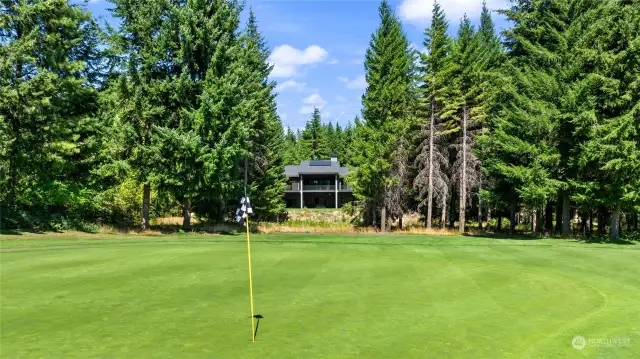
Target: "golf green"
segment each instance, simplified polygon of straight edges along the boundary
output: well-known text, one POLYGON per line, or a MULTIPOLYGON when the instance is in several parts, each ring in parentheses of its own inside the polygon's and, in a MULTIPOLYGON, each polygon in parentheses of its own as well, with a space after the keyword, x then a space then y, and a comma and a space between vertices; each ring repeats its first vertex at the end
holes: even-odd
POLYGON ((364 235, 254 235, 252 249, 255 312, 262 315, 256 343, 251 343, 246 242, 242 236, 186 236, 52 235, 1 236, 1 358, 458 358, 640 358, 640 245, 589 244, 559 240, 519 240, 461 237, 388 236, 364 235), (573 341, 579 335, 586 340, 573 341))

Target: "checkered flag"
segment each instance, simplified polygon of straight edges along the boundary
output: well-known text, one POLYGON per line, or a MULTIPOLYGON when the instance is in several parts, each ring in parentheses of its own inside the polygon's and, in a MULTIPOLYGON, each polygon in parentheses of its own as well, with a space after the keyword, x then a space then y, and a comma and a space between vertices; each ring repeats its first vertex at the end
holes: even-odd
POLYGON ((246 219, 248 215, 253 214, 252 208, 248 197, 242 197, 240 204, 237 210, 236 211, 236 221, 242 225, 244 225, 246 219))

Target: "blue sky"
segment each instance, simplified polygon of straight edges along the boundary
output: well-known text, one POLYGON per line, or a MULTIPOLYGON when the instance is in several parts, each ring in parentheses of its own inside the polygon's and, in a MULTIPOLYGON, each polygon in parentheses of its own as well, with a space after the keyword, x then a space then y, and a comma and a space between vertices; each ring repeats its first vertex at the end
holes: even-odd
MULTIPOLYGON (((304 126, 314 106, 320 107, 324 122, 336 122, 345 125, 359 115, 361 107, 361 96, 365 89, 363 60, 371 35, 378 25, 378 0, 246 0, 247 10, 250 5, 255 11, 260 27, 272 50, 270 61, 274 64, 273 78, 278 84, 278 110, 284 125, 295 130, 304 126)), ((389 0, 403 22, 404 28, 410 42, 421 50, 424 37, 424 30, 429 24, 433 0, 389 0)), ((466 12, 476 26, 479 21, 482 0, 440 0, 449 20, 451 36, 455 34, 461 17, 466 12)), ((101 16, 111 22, 110 13, 106 10, 113 5, 104 0, 92 0, 86 7, 97 16, 101 16)), ((490 9, 506 8, 508 0, 486 0, 490 9)), ((508 27, 508 22, 494 12, 493 17, 498 30, 508 27)))

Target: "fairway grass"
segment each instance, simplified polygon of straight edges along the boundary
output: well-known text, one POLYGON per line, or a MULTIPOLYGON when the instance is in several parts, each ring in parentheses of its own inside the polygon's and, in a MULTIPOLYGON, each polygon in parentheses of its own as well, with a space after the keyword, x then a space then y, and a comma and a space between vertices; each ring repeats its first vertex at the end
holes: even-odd
POLYGON ((256 313, 263 314, 256 343, 251 343, 246 246, 243 236, 39 235, 1 236, 1 334, 0 358, 464 358, 640 358, 640 245, 589 244, 559 240, 517 240, 459 237, 282 234, 254 235, 252 245, 253 275, 256 313), (571 346, 573 337, 584 336, 588 344, 580 351, 571 346))

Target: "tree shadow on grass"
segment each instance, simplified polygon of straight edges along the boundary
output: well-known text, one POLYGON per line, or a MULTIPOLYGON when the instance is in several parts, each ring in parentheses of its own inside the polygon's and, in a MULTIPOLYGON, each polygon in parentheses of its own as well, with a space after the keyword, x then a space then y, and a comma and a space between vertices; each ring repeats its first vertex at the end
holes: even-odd
POLYGON ((612 240, 608 237, 580 237, 574 239, 578 241, 587 244, 605 244, 628 245, 638 245, 639 243, 637 239, 621 238, 616 240, 612 240))
POLYGON ((589 244, 605 244, 628 245, 638 245, 640 237, 637 234, 629 236, 622 237, 617 240, 612 241, 608 236, 582 236, 566 237, 554 235, 548 236, 549 235, 544 236, 536 235, 529 233, 521 233, 517 232, 515 233, 465 233, 464 236, 469 237, 488 239, 513 240, 522 241, 528 241, 546 239, 552 239, 560 241, 574 241, 589 244))
POLYGON ((32 229, 12 229, 2 228, 4 229, 0 229, 0 235, 14 235, 35 234, 44 234, 53 232, 56 233, 62 233, 62 232, 55 230, 32 229))
MULTIPOLYGON (((152 235, 169 235, 192 234, 207 234, 230 235, 237 235, 245 233, 245 227, 232 223, 218 223, 214 224, 205 222, 205 223, 193 223, 190 228, 186 230, 179 224, 152 224, 147 230, 142 231, 139 226, 112 226, 107 230, 114 233, 127 234, 134 233, 152 235)), ((257 231, 257 227, 252 225, 251 232, 256 233, 257 231)))
POLYGON ((513 233, 505 232, 473 232, 471 233, 464 233, 463 236, 468 237, 488 239, 512 240, 527 241, 545 239, 545 237, 543 237, 527 233, 523 233, 517 232, 513 233))

